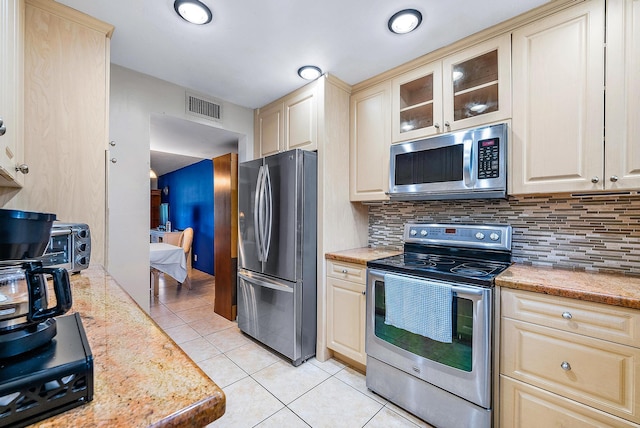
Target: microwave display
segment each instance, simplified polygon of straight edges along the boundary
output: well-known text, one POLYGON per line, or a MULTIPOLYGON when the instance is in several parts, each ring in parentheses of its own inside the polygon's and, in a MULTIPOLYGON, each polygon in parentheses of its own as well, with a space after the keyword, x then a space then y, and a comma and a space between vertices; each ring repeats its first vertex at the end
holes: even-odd
POLYGON ((499 177, 499 138, 492 138, 478 141, 478 170, 477 177, 478 179, 497 178, 499 177))
POLYGON ((464 155, 464 146, 460 144, 453 145, 415 152, 399 154, 395 156, 395 185, 406 185, 460 181, 463 179, 464 155))

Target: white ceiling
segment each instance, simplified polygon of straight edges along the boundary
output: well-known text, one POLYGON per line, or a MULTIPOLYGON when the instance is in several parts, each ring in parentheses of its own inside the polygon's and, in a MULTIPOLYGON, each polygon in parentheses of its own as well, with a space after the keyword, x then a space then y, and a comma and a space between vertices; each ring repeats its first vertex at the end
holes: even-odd
POLYGON ((190 25, 175 13, 172 0, 57 0, 62 3, 116 26, 111 43, 111 62, 244 107, 258 108, 307 83, 297 76, 297 69, 304 64, 312 64, 350 84, 355 84, 389 69, 545 3, 550 0, 333 0, 313 1, 291 0, 201 0, 212 9, 213 21, 205 26, 190 25), (404 35, 391 34, 387 28, 387 21, 397 10, 414 7, 423 13, 423 24, 414 32, 404 35))

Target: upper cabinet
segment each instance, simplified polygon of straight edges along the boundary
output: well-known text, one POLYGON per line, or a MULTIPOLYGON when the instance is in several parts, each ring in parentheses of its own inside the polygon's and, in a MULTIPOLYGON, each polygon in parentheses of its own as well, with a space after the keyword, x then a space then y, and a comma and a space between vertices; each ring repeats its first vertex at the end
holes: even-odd
POLYGON ((607 0, 607 26, 605 121, 606 127, 605 152, 605 163, 602 178, 605 188, 613 190, 621 189, 640 188, 640 127, 639 123, 640 99, 640 0, 607 0))
POLYGON ((278 102, 260 109, 256 110, 255 115, 254 133, 256 141, 255 143, 256 157, 261 157, 277 153, 284 150, 284 107, 282 102, 278 102))
POLYGON ((389 164, 391 137, 390 123, 391 119, 390 95, 391 85, 388 80, 379 84, 351 95, 350 103, 350 201, 371 201, 388 200, 389 176, 389 164))
POLYGON ((317 105, 318 101, 317 92, 318 80, 317 80, 266 106, 255 110, 254 130, 255 140, 255 157, 261 157, 292 149, 317 150, 317 105))
POLYGON ((23 154, 23 78, 24 2, 20 0, 3 0, 0 10, 0 186, 19 187, 23 185, 23 173, 15 168, 22 164, 23 154))
POLYGON ((604 118, 603 88, 604 84, 604 0, 590 0, 524 26, 513 32, 513 110, 509 194, 598 190, 603 188, 604 146, 603 142, 604 118))
POLYGON ((511 67, 510 34, 505 34, 459 51, 436 62, 426 64, 392 79, 392 141, 397 142, 415 139, 510 118, 511 114, 511 67))

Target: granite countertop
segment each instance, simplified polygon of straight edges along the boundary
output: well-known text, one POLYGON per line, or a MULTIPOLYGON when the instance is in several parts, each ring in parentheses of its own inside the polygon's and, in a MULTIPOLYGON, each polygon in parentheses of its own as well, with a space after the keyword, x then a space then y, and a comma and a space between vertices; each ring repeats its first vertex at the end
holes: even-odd
POLYGON ((552 295, 636 309, 640 309, 640 277, 559 269, 518 264, 514 264, 505 271, 495 278, 495 282, 497 286, 536 292, 552 295))
POLYGON ((325 255, 325 259, 365 265, 368 261, 401 254, 404 251, 388 248, 373 248, 366 247, 360 248, 327 253, 325 255))
POLYGON ((185 427, 204 426, 222 416, 225 410, 226 400, 224 393, 151 319, 101 267, 93 267, 71 276, 73 305, 70 313, 79 312, 91 349, 94 362, 94 399, 89 403, 37 423, 38 427, 185 427))

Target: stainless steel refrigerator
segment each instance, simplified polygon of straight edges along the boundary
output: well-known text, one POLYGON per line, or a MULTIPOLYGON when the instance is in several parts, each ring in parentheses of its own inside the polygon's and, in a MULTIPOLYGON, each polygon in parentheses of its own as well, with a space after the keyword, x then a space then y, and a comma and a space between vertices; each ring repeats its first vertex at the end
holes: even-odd
POLYGON ((317 154, 298 149, 239 164, 238 198, 239 220, 239 252, 238 261, 237 320, 239 329, 290 359, 295 367, 315 355, 316 337, 316 317, 317 167, 317 154))

